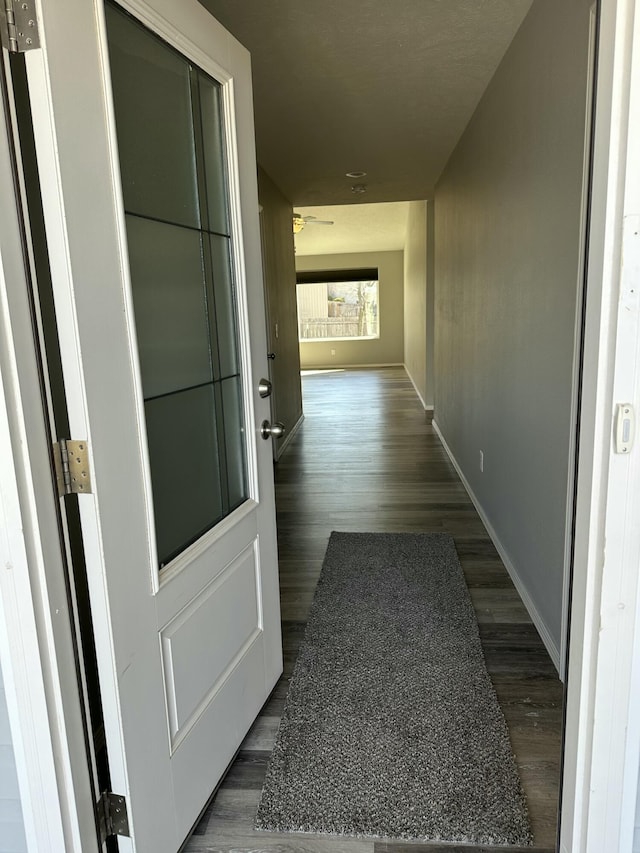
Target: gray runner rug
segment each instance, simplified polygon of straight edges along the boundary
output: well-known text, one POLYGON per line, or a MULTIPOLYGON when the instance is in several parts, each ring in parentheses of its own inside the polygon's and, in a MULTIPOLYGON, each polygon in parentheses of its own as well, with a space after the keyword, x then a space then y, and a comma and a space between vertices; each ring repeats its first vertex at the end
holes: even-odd
POLYGON ((504 719, 486 669, 475 616, 453 541, 448 534, 400 534, 332 533, 304 639, 296 663, 257 813, 256 828, 264 830, 522 846, 532 843, 526 807, 504 719))

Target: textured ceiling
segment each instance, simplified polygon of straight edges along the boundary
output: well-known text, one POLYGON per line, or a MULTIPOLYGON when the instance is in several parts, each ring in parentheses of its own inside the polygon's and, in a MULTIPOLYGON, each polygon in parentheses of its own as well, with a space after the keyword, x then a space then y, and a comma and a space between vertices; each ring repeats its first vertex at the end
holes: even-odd
POLYGON ((315 207, 297 207, 295 211, 303 216, 311 215, 320 220, 327 220, 335 222, 332 226, 307 224, 302 231, 294 236, 297 256, 404 250, 409 202, 395 202, 395 203, 361 204, 315 207))
POLYGON ((530 6, 531 0, 286 0, 200 0, 252 53, 258 160, 294 205, 347 204, 355 201, 347 171, 366 170, 367 202, 429 198, 435 183, 489 81, 530 6))

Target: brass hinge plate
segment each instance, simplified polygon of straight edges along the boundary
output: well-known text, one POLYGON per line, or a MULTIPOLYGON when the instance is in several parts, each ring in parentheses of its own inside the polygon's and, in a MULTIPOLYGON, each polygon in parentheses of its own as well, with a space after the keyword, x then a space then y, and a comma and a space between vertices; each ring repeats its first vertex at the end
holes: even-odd
POLYGON ((1 0, 0 8, 2 36, 2 42, 10 53, 22 53, 40 47, 40 41, 34 0, 1 0))
POLYGON ((130 836, 128 820, 127 806, 125 797, 105 790, 101 795, 96 805, 99 820, 101 841, 103 843, 108 838, 114 836, 130 836))
POLYGON ((87 441, 83 441, 60 439, 53 447, 57 483, 59 497, 71 494, 78 494, 91 493, 91 481, 87 441))

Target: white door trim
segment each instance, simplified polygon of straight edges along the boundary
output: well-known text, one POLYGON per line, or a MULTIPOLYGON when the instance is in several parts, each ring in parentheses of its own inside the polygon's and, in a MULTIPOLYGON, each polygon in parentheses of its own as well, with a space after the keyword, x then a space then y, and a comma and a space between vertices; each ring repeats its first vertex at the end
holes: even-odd
POLYGON ((10 121, 0 97, 0 449, 0 651, 28 853, 49 853, 54 850, 82 853, 98 849, 73 644, 50 461, 48 428, 42 403, 29 298, 29 284, 21 233, 20 206, 16 198, 10 141, 10 121))
POLYGON ((569 460, 566 505, 565 538, 562 607, 559 658, 559 673, 562 681, 566 683, 568 663, 568 646, 571 604, 571 576, 573 560, 573 550, 575 495, 577 468, 575 463, 577 450, 577 430, 581 396, 583 315, 585 304, 585 280, 587 233, 589 216, 593 115, 595 91, 595 73, 598 26, 597 2, 593 3, 590 13, 588 66, 587 77, 585 136, 583 154, 583 174, 580 213, 580 229, 576 307, 574 330, 574 345, 572 375, 571 423, 573 427, 570 437, 568 455, 569 460))
POLYGON ((596 853, 631 850, 640 740, 640 698, 631 691, 639 669, 640 657, 634 647, 640 556, 640 451, 637 443, 629 457, 612 452, 613 411, 616 402, 640 403, 640 350, 638 240, 638 214, 640 210, 640 178, 638 158, 640 147, 640 23, 636 0, 602 0, 601 9, 594 147, 594 167, 588 271, 576 527, 561 838, 561 853, 596 853))
MULTIPOLYGON (((48 715, 41 659, 37 639, 35 608, 29 581, 28 539, 32 531, 23 528, 18 482, 20 474, 12 440, 9 422, 9 410, 16 414, 15 400, 9 389, 12 371, 3 357, 0 367, 0 445, 3 449, 0 462, 0 654, 28 851, 64 849, 63 817, 54 764, 54 750, 48 715)), ((6 278, 0 257, 0 283, 4 289, 6 278)), ((6 320, 6 303, 3 299, 2 320, 6 320)), ((0 321, 2 333, 7 325, 0 321)))

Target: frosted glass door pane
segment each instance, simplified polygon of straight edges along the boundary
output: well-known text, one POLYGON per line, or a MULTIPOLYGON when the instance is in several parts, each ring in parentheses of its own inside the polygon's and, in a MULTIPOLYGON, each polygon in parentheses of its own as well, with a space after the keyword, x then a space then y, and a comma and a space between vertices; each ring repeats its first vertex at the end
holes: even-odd
POLYGON ((204 272, 201 253, 201 234, 197 231, 127 215, 127 230, 130 265, 144 396, 148 398, 209 382, 213 380, 204 272))
POLYGON ((200 225, 197 185, 190 69, 188 61, 125 13, 110 4, 106 7, 112 82, 125 210, 129 212, 196 227, 200 225))
POLYGON ((107 21, 118 144, 123 185, 131 284, 144 400, 158 556, 161 568, 242 503, 248 496, 246 466, 246 434, 239 352, 236 295, 233 273, 222 100, 220 85, 124 12, 107 3, 107 21))
POLYGON ((214 408, 213 385, 186 391, 148 401, 145 405, 148 444, 150 457, 158 554, 160 567, 194 541, 223 516, 223 500, 220 474, 218 441, 213 416, 214 408))

